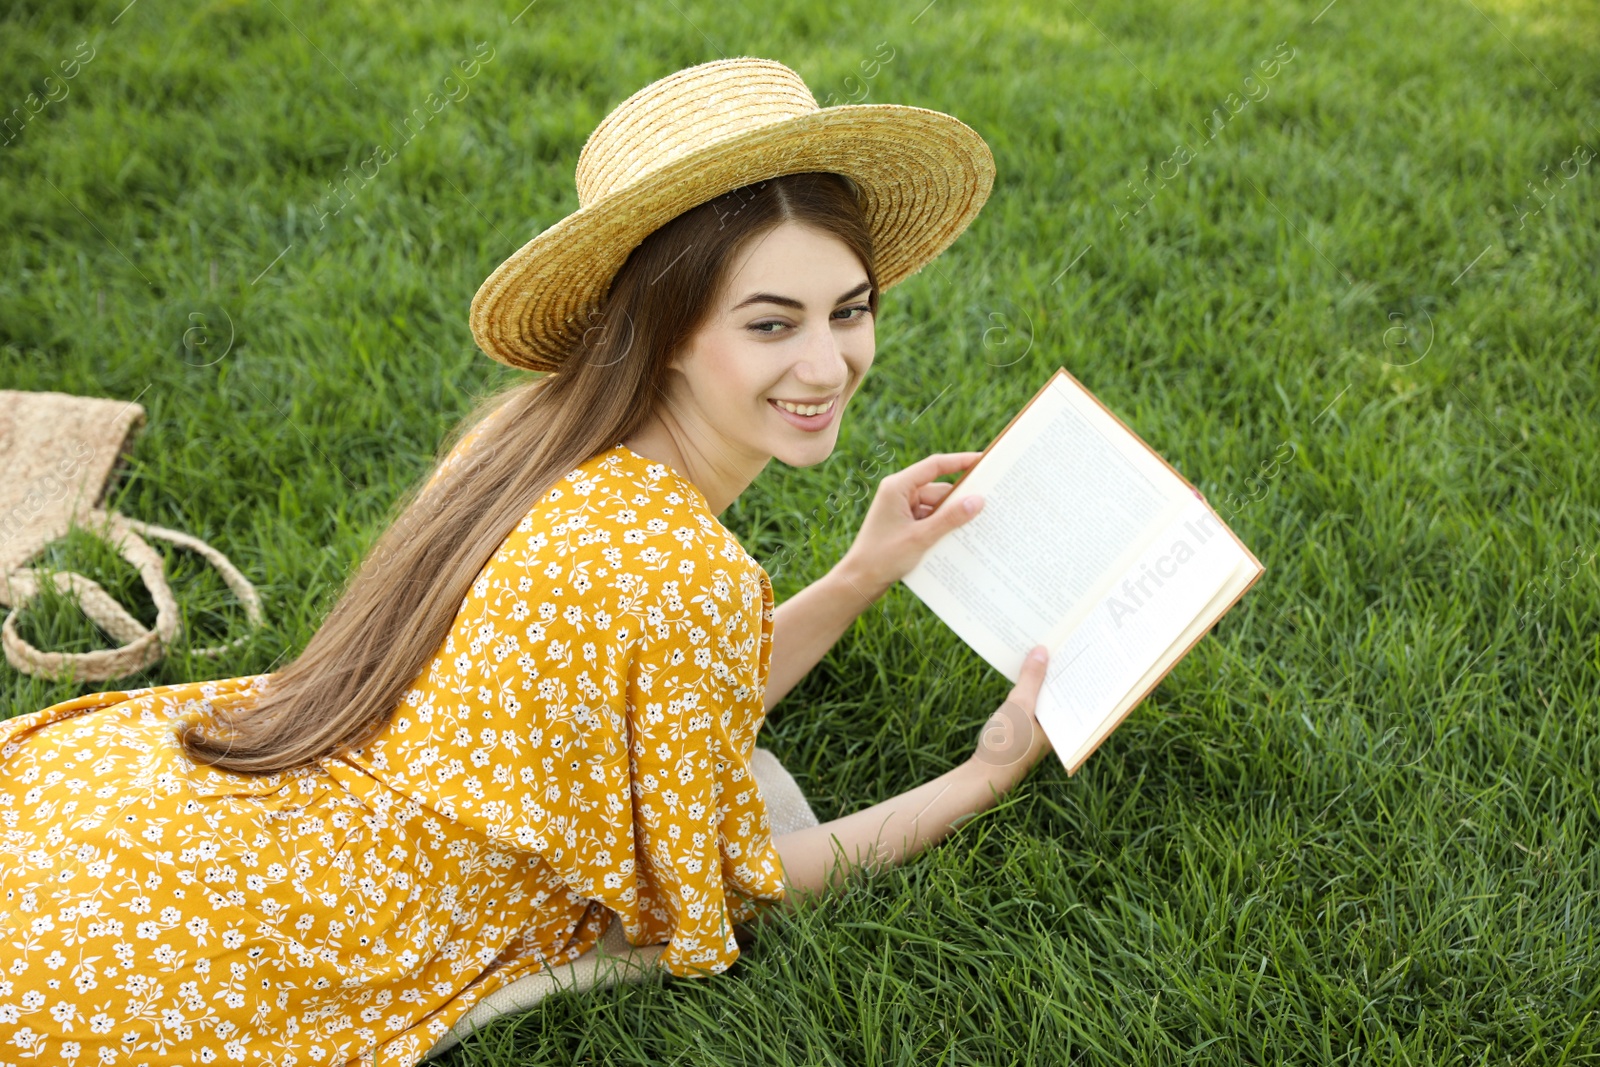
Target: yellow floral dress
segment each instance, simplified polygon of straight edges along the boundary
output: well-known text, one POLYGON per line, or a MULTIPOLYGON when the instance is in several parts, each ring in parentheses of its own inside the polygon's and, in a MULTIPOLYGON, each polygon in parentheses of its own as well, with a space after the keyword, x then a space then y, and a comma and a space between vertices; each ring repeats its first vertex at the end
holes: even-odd
POLYGON ((479 998, 515 979, 588 952, 617 918, 633 946, 667 943, 660 965, 676 977, 722 973, 740 954, 731 928, 785 895, 782 870, 749 761, 762 723, 774 609, 769 576, 717 519, 694 484, 619 444, 561 477, 504 541, 467 593, 448 637, 379 736, 362 749, 266 777, 223 772, 189 760, 176 745, 175 724, 270 686, 269 675, 89 695, 0 723, 0 1064, 415 1064, 479 998))

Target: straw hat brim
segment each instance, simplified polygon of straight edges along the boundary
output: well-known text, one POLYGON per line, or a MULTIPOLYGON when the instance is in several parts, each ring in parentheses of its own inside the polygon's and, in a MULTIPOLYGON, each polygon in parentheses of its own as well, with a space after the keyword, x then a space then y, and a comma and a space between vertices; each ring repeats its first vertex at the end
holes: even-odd
POLYGON ((946 113, 905 105, 836 105, 736 134, 661 166, 645 178, 566 216, 515 251, 482 284, 472 300, 469 321, 475 341, 492 359, 534 371, 556 371, 590 325, 615 275, 636 246, 654 230, 684 212, 733 189, 791 172, 824 171, 844 174, 857 184, 873 239, 880 293, 915 273, 951 245, 975 217, 992 190, 995 168, 990 148, 974 130, 946 113))

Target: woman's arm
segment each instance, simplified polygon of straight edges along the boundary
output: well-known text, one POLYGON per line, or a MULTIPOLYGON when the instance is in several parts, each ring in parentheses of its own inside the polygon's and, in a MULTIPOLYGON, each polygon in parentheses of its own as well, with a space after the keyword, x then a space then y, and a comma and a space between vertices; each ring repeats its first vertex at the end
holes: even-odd
POLYGON ((856 618, 886 591, 887 585, 869 579, 841 561, 822 577, 779 605, 774 612, 771 655, 763 709, 768 712, 814 667, 856 618))
POLYGON ((788 890, 780 907, 796 908, 803 897, 833 888, 852 865, 874 870, 903 863, 946 836, 971 817, 991 807, 1022 780, 1051 746, 1034 713, 1047 662, 1042 645, 1037 658, 1027 659, 1011 692, 982 728, 974 753, 966 761, 928 782, 872 806, 823 824, 773 838, 788 890))
POLYGON ((782 907, 797 908, 803 896, 836 888, 851 866, 863 866, 870 871, 900 864, 941 840, 969 818, 991 807, 1006 790, 981 766, 970 759, 922 785, 861 810, 819 825, 776 837, 772 840, 780 856, 787 888, 782 907))
MULTIPOLYGON (((966 469, 982 454, 978 452, 934 454, 881 480, 856 539, 842 559, 829 572, 775 609, 768 677, 763 708, 769 712, 822 657, 850 624, 918 562, 929 547, 947 532, 971 518, 975 510, 937 509, 955 485, 934 480, 941 476, 966 469)), ((969 496, 972 502, 981 507, 981 501, 969 496)))

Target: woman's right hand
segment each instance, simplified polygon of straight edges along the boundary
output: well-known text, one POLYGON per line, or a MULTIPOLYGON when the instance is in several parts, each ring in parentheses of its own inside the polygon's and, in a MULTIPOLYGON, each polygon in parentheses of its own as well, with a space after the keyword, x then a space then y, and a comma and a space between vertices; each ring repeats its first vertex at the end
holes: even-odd
POLYGON ((1040 644, 1024 661, 1016 683, 1006 699, 981 729, 977 745, 967 764, 1003 794, 1022 780, 1041 757, 1053 747, 1034 714, 1048 661, 1048 650, 1040 644))

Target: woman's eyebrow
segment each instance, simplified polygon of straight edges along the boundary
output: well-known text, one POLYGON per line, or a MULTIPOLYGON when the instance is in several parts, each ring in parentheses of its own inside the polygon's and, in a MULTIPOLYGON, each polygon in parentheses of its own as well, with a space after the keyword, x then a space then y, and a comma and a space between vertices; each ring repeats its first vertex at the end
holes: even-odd
MULTIPOLYGON (((796 299, 769 293, 759 292, 749 296, 728 310, 733 311, 751 304, 764 302, 804 310, 804 304, 796 299)), ((835 303, 842 303, 872 289, 870 281, 862 281, 859 285, 839 297, 835 303)))

